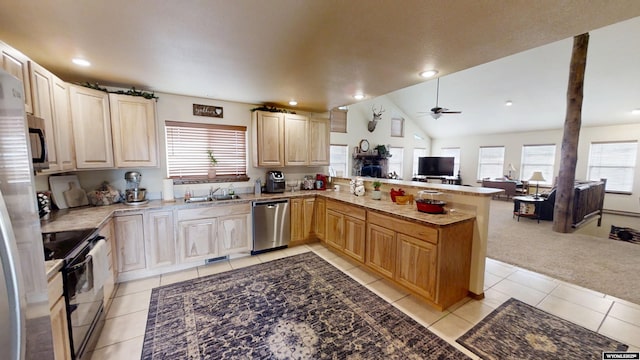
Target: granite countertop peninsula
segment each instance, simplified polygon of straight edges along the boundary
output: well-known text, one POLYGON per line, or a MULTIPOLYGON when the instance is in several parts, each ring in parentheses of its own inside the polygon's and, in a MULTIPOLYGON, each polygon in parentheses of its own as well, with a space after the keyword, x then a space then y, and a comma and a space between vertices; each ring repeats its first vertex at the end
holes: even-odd
POLYGON ((222 206, 230 204, 247 203, 253 201, 266 201, 299 197, 320 196, 358 206, 389 215, 434 226, 444 226, 463 221, 473 219, 476 215, 457 210, 448 211, 444 214, 430 214, 419 212, 415 204, 399 205, 390 201, 387 195, 381 200, 372 200, 369 192, 364 196, 357 197, 347 191, 319 190, 299 190, 299 191, 274 194, 264 194, 257 195, 249 193, 239 194, 239 198, 233 200, 198 202, 186 202, 181 197, 173 201, 149 200, 145 205, 129 205, 122 203, 104 206, 87 206, 69 209, 53 211, 49 219, 41 221, 41 229, 43 233, 95 228, 99 228, 113 216, 123 215, 150 210, 172 210, 176 208, 183 209, 217 206, 222 206))

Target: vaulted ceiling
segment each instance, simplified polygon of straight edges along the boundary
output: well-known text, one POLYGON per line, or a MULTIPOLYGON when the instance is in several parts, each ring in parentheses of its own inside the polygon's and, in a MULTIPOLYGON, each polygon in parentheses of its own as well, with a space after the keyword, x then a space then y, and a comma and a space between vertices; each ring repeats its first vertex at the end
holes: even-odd
MULTIPOLYGON (((428 134, 435 137, 451 136, 454 127, 461 131, 505 131, 509 126, 523 129, 552 126, 545 121, 559 118, 557 110, 563 103, 572 36, 640 16, 640 1, 546 0, 527 1, 357 0, 186 0, 101 0, 85 1, 63 0, 26 0, 0 2, 0 39, 24 53, 65 80, 73 82, 96 82, 100 84, 250 103, 267 103, 283 107, 292 99, 298 100, 298 109, 322 112, 334 107, 354 103, 353 94, 361 91, 368 99, 387 94, 406 115, 423 124, 428 134), (426 81, 418 76, 419 71, 436 68, 441 78, 439 105, 463 111, 462 115, 444 117, 439 120, 418 116, 435 105, 435 81, 426 81), (70 63, 73 57, 84 57, 93 64, 81 69, 70 63), (511 99, 515 104, 507 110, 502 104, 511 99)), ((633 107, 640 108, 637 80, 639 61, 638 20, 623 23, 623 32, 634 31, 621 39, 603 30, 601 35, 592 34, 592 45, 600 54, 589 54, 588 64, 603 80, 597 83, 598 91, 590 92, 586 83, 585 100, 598 100, 585 107, 599 119, 612 117, 633 107), (608 106, 594 105, 612 100, 608 106)))

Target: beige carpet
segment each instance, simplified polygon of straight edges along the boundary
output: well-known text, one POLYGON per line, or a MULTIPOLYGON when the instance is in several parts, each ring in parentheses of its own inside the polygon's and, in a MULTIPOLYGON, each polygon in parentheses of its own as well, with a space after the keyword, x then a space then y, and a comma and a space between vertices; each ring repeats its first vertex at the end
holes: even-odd
MULTIPOLYGON (((637 287, 640 282, 640 271, 638 267, 640 256, 640 245, 584 234, 564 234, 552 232, 552 221, 542 221, 538 224, 534 219, 522 218, 518 221, 512 218, 513 201, 492 200, 491 209, 487 257, 527 269, 629 301, 640 305, 640 292, 637 287)), ((609 226, 603 233, 608 233, 610 221, 605 221, 603 227, 609 226)), ((631 218, 632 222, 640 223, 640 218, 631 218)), ((612 215, 605 214, 604 219, 612 215)))

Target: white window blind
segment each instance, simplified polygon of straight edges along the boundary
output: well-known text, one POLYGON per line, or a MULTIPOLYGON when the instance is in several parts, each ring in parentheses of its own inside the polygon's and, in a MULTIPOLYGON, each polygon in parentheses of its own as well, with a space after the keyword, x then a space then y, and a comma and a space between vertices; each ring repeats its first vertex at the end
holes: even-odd
POLYGON ((480 147, 479 151, 478 172, 478 180, 485 178, 499 178, 503 177, 504 161, 504 156, 505 148, 502 146, 493 146, 489 147, 480 147))
POLYGON ((450 147, 448 148, 441 148, 441 156, 446 157, 454 157, 454 173, 453 175, 455 176, 459 173, 460 169, 460 163, 461 151, 459 147, 450 147))
POLYGON ((416 177, 418 173, 418 167, 419 157, 422 157, 427 156, 427 151, 426 149, 418 148, 414 148, 413 151, 412 173, 414 177, 416 177))
POLYGON ((336 172, 336 176, 339 177, 349 176, 350 174, 347 169, 348 163, 348 145, 335 145, 331 144, 330 147, 330 167, 336 172))
POLYGON ((587 176, 589 180, 598 180, 602 178, 607 179, 606 188, 607 191, 622 192, 628 193, 632 192, 633 186, 637 152, 637 141, 630 141, 628 142, 591 143, 588 166, 588 174, 587 176))
POLYGON ((207 150, 211 150, 218 163, 215 167, 217 178, 247 178, 246 126, 236 126, 166 121, 165 124, 167 155, 167 164, 168 178, 206 178, 210 167, 210 163, 207 150))
POLYGON ((389 174, 395 172, 401 180, 403 177, 403 158, 404 148, 400 147, 389 147, 388 151, 391 155, 391 157, 387 159, 388 170, 389 174))
POLYGON ((545 180, 544 182, 540 182, 540 184, 552 184, 554 177, 554 169, 556 145, 552 144, 550 145, 524 145, 522 148, 522 152, 520 176, 520 180, 528 180, 535 171, 541 171, 545 180))

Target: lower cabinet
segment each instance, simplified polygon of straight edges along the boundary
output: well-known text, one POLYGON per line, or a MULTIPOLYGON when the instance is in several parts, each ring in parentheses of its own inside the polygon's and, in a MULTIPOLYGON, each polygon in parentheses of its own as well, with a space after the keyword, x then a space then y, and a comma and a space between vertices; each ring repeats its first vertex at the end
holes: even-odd
POLYGON ((313 238, 315 230, 314 218, 315 204, 316 199, 313 196, 308 198, 294 198, 290 199, 291 239, 289 246, 293 246, 305 243, 313 238))
POLYGON ((326 200, 323 198, 317 197, 314 202, 314 213, 312 225, 315 233, 315 237, 321 240, 325 240, 326 222, 326 200))
POLYGON ((473 220, 437 227, 432 227, 369 211, 367 215, 366 266, 427 300, 437 308, 443 310, 467 296, 468 290, 473 230, 473 220))
POLYGON ((118 216, 114 218, 114 226, 117 249, 117 253, 118 273, 121 273, 135 270, 146 269, 146 264, 144 238, 143 214, 135 214, 133 215, 118 216))
POLYGON ((149 211, 144 214, 145 236, 145 247, 148 257, 148 267, 153 268, 172 265, 176 263, 176 255, 174 229, 174 222, 173 211, 149 211))
POLYGON ((52 330, 53 350, 55 360, 64 360, 71 359, 69 334, 67 324, 67 317, 65 301, 63 294, 63 286, 62 275, 58 272, 53 278, 49 280, 48 285, 50 316, 52 330))
POLYGON ((344 253, 361 262, 365 262, 365 227, 366 211, 362 208, 331 200, 326 200, 326 209, 325 242, 329 245, 344 252, 344 253))
POLYGON ((251 226, 251 210, 250 203, 222 205, 190 209, 177 210, 178 235, 177 240, 179 262, 184 263, 202 261, 207 259, 250 250, 251 246, 250 232, 251 226))
POLYGON ((107 246, 107 255, 109 271, 109 275, 105 281, 104 286, 104 297, 105 311, 107 311, 111 303, 111 299, 114 297, 115 283, 115 279, 117 278, 117 274, 116 270, 117 266, 115 262, 116 258, 116 251, 114 250, 116 247, 114 235, 114 229, 113 220, 111 219, 99 228, 99 236, 103 236, 107 246))

